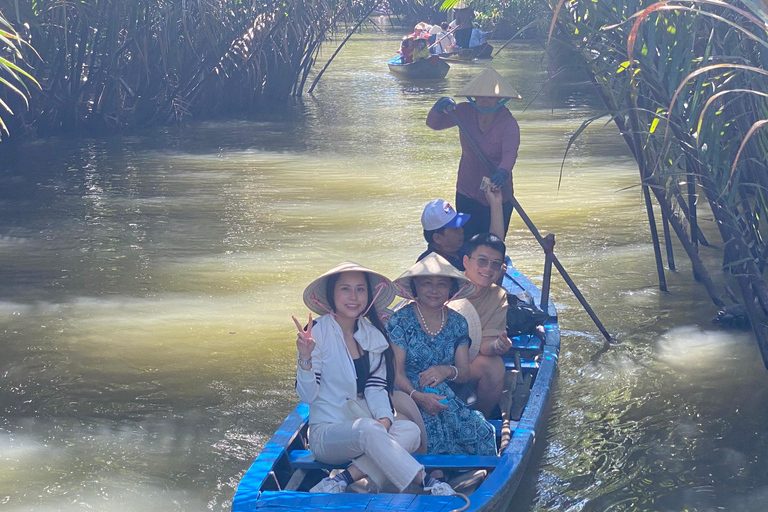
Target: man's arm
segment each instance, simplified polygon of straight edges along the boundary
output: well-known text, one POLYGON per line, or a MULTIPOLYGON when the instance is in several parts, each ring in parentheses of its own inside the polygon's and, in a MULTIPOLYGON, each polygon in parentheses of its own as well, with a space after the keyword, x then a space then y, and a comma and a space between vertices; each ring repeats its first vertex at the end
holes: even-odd
POLYGON ((485 190, 485 196, 490 206, 490 221, 489 232, 494 235, 498 236, 503 241, 505 238, 504 219, 503 212, 503 197, 501 188, 494 185, 489 185, 485 190))

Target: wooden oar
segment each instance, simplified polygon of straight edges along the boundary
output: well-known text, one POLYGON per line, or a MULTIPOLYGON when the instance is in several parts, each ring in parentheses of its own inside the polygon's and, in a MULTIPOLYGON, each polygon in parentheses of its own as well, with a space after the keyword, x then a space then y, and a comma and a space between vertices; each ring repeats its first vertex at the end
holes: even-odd
MULTIPOLYGON (((616 342, 614 341, 597 316, 554 253, 551 253, 552 262, 559 272, 583 307, 605 338, 607 343, 612 344, 616 342)), ((506 185, 502 189, 505 196, 512 204, 514 209, 519 215, 542 248, 547 251, 547 243, 541 235, 538 230, 509 189, 506 185)), ((496 165, 492 163, 466 129, 453 111, 447 112, 447 114, 454 121, 461 132, 474 151, 488 169, 491 174, 497 170, 496 165)))
POLYGON ((441 41, 456 30, 457 27, 454 27, 447 32, 441 37, 434 42, 434 43, 428 46, 428 50, 435 46, 441 41))

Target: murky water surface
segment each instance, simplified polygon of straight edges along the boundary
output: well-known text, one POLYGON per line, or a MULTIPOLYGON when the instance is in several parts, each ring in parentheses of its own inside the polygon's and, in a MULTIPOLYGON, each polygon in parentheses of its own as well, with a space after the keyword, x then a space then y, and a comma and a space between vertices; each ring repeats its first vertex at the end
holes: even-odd
MULTIPOLYGON (((434 132, 424 126, 425 115, 436 98, 455 92, 482 69, 482 64, 455 64, 444 82, 404 83, 388 73, 386 62, 397 43, 395 35, 370 32, 355 36, 332 65, 312 96, 292 111, 261 120, 210 122, 97 140, 50 139, 27 144, 18 168, 0 179, 0 505, 6 511, 216 511, 229 509, 237 482, 294 403, 295 330, 289 316, 306 314, 300 295, 306 283, 341 260, 350 258, 395 277, 425 248, 418 217, 425 202, 437 197, 452 199, 459 152, 456 131, 434 132)), ((768 497, 768 378, 751 335, 717 330, 709 324, 714 311, 702 288, 693 283, 682 253, 680 274, 669 274, 670 294, 659 293, 635 167, 614 127, 594 125, 576 142, 564 167, 562 187, 557 189, 561 160, 569 137, 594 110, 578 86, 547 87, 541 47, 516 43, 492 62, 525 96, 512 107, 522 129, 522 145, 515 173, 517 196, 541 230, 558 234, 557 253, 621 345, 593 361, 602 339, 560 279, 553 284, 564 333, 561 366, 547 431, 513 507, 517 511, 763 511, 768 497)), ((507 239, 516 265, 534 279, 541 272, 543 255, 517 218, 507 239)), ((720 255, 703 248, 715 267, 720 255)))

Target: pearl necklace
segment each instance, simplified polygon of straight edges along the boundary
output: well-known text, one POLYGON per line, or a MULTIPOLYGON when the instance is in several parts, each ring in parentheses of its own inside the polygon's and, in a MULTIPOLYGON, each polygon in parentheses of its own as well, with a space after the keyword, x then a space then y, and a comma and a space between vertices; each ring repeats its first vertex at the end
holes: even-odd
POLYGON ((444 305, 441 309, 441 324, 438 330, 433 333, 429 328, 427 323, 417 302, 415 302, 417 312, 422 322, 424 329, 429 336, 433 338, 439 334, 442 330, 445 324, 445 308, 444 305))

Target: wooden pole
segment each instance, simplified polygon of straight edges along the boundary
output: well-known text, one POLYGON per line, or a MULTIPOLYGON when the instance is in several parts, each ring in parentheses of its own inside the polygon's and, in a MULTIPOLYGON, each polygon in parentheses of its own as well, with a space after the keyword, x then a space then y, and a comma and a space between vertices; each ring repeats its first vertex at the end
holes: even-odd
POLYGON ((311 95, 315 87, 324 73, 331 63, 332 61, 346 43, 357 30, 368 18, 375 10, 375 7, 374 7, 358 22, 341 43, 334 53, 319 73, 313 82, 308 92, 311 95))
POLYGON ((543 275, 542 290, 540 302, 540 310, 547 312, 548 310, 552 264, 552 258, 555 242, 555 235, 551 233, 545 236, 544 239, 548 247, 544 247, 545 257, 545 262, 543 275))
POLYGON ((428 46, 428 49, 430 49, 437 45, 440 42, 445 38, 447 37, 455 31, 457 27, 454 27, 447 32, 441 37, 438 39, 432 44, 428 46))
POLYGON ((540 24, 541 20, 537 19, 528 24, 519 30, 506 42, 493 54, 494 57, 498 55, 498 53, 509 45, 515 38, 526 30, 530 27, 536 24, 540 24))

